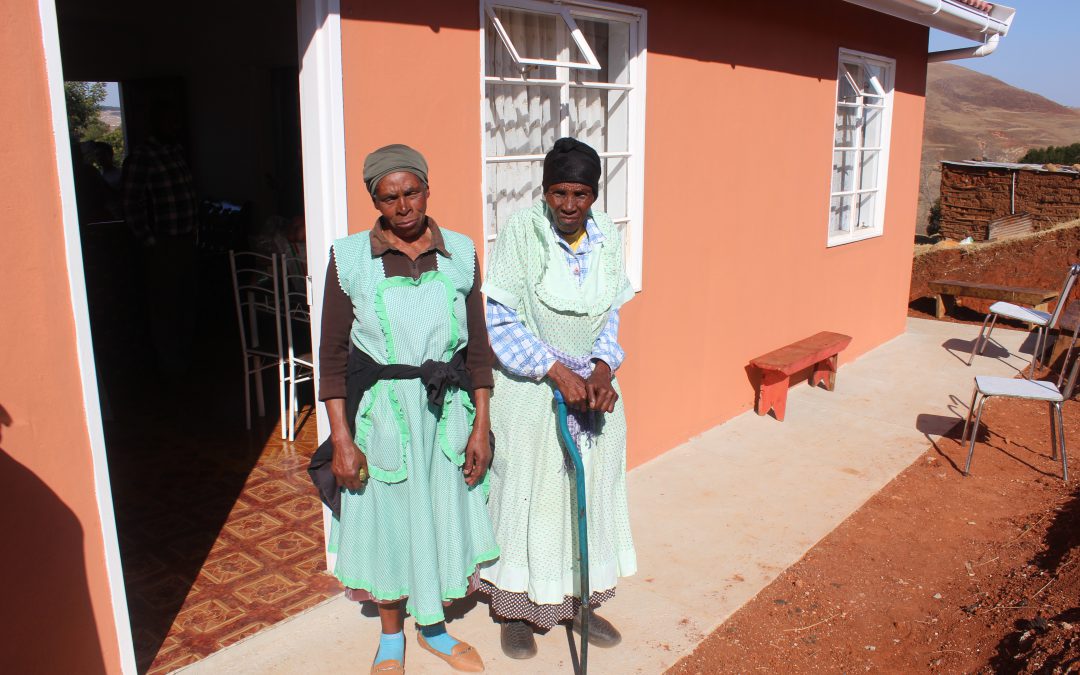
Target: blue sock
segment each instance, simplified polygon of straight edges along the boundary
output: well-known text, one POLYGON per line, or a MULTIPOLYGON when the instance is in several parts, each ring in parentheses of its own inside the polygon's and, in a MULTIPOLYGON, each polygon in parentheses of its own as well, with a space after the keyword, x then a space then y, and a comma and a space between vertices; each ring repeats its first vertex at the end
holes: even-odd
POLYGON ((391 659, 395 659, 404 664, 404 657, 405 643, 404 632, 402 631, 392 634, 380 634, 379 648, 374 662, 377 663, 391 659))
POLYGON ((436 624, 421 626, 420 631, 427 643, 433 648, 446 655, 451 655, 453 647, 460 642, 451 636, 446 630, 445 623, 441 622, 436 624))

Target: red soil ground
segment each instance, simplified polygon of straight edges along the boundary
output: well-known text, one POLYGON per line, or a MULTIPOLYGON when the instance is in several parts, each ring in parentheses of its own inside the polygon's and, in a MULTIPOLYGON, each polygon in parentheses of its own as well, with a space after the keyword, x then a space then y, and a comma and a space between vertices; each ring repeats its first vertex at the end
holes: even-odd
MULTIPOLYGON (((1077 671, 1080 657, 1080 491, 1062 481, 1060 462, 1051 459, 1047 405, 997 400, 988 406, 970 477, 961 474, 967 450, 958 443, 960 430, 932 445, 924 455, 727 621, 691 654, 673 667, 669 674, 776 672, 915 672, 1056 673, 1077 671)), ((1080 438, 1080 404, 1069 401, 1065 411, 1066 440, 1080 438)))
MULTIPOLYGON (((714 632, 695 651, 668 670, 670 675, 766 672, 805 673, 816 672, 1080 673, 1080 462, 1075 462, 1072 481, 1062 481, 1060 460, 1052 459, 1049 409, 1046 404, 996 399, 987 406, 969 478, 962 475, 968 447, 959 443, 960 427, 930 446, 920 458, 714 632)), ((1080 228, 1075 224, 1028 238, 964 249, 939 249, 915 257, 909 315, 932 316, 933 302, 927 296, 926 282, 940 277, 1057 289, 1065 268, 1080 255, 1080 228)), ((1075 449, 1080 438, 1080 402, 1065 402, 1065 438, 1075 449)), ((982 322, 985 306, 970 302, 955 308, 946 320, 982 322)))

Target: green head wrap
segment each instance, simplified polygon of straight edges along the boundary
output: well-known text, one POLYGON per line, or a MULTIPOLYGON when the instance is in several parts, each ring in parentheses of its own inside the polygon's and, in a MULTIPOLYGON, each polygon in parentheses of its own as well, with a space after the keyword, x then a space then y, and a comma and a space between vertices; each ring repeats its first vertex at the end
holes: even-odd
POLYGON ((374 198, 379 181, 389 174, 400 171, 406 171, 416 175, 427 187, 428 183, 428 166, 426 161, 420 153, 408 146, 401 144, 391 144, 378 149, 370 153, 365 159, 363 169, 363 178, 368 191, 374 198))

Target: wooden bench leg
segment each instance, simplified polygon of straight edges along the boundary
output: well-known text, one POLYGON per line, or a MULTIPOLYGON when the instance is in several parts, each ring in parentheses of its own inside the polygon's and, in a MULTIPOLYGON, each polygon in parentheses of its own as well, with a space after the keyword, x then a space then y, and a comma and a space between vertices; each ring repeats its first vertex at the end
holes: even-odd
POLYGON ((809 381, 811 386, 815 387, 821 383, 825 383, 827 391, 833 391, 835 386, 838 355, 833 356, 816 364, 813 372, 809 381))
POLYGON ((938 320, 945 316, 945 309, 943 297, 940 293, 935 296, 935 316, 938 320))
POLYGON ((758 415, 766 415, 771 408, 774 412, 777 420, 783 421, 785 412, 788 387, 788 376, 778 371, 763 371, 759 390, 756 411, 758 415))

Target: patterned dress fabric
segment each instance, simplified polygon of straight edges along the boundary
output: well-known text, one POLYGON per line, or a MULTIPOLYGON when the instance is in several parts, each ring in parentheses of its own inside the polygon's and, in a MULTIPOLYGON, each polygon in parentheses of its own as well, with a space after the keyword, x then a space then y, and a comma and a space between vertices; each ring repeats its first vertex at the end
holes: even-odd
MULTIPOLYGON (((559 437, 551 383, 519 376, 497 369, 490 413, 497 446, 492 466, 490 510, 501 552, 501 559, 481 569, 482 589, 492 596, 492 610, 502 618, 527 620, 544 629, 573 615, 580 594, 572 474, 567 469, 559 437)), ((605 213, 592 211, 592 218, 606 240, 594 251, 588 276, 575 278, 551 227, 545 203, 541 201, 513 216, 501 230, 493 249, 484 290, 489 299, 516 311, 526 328, 555 351, 575 357, 590 355, 611 314, 634 295, 624 270, 619 233, 605 213)), ((625 477, 626 424, 621 398, 612 414, 601 414, 594 433, 578 437, 585 468, 589 541, 591 604, 611 598, 618 578, 636 572, 636 558, 630 530, 625 477)))
MULTIPOLYGON (((364 394, 357 413, 355 440, 368 459, 370 478, 361 490, 343 492, 341 516, 332 522, 330 538, 334 574, 358 596, 386 602, 408 597, 406 608, 420 626, 444 621, 443 603, 467 595, 478 566, 499 556, 486 506, 487 482, 470 488, 465 482, 461 469, 475 411, 467 392, 451 388, 441 410, 431 409, 421 380, 382 380, 364 394)), ((355 315, 351 335, 352 343, 381 364, 419 365, 429 359, 446 361, 468 341, 464 299, 473 283, 475 253, 470 239, 444 228, 443 234, 450 257, 439 255, 438 268, 417 278, 385 276, 381 258, 372 258, 368 232, 335 241, 334 250, 339 283, 352 301, 355 315)))

